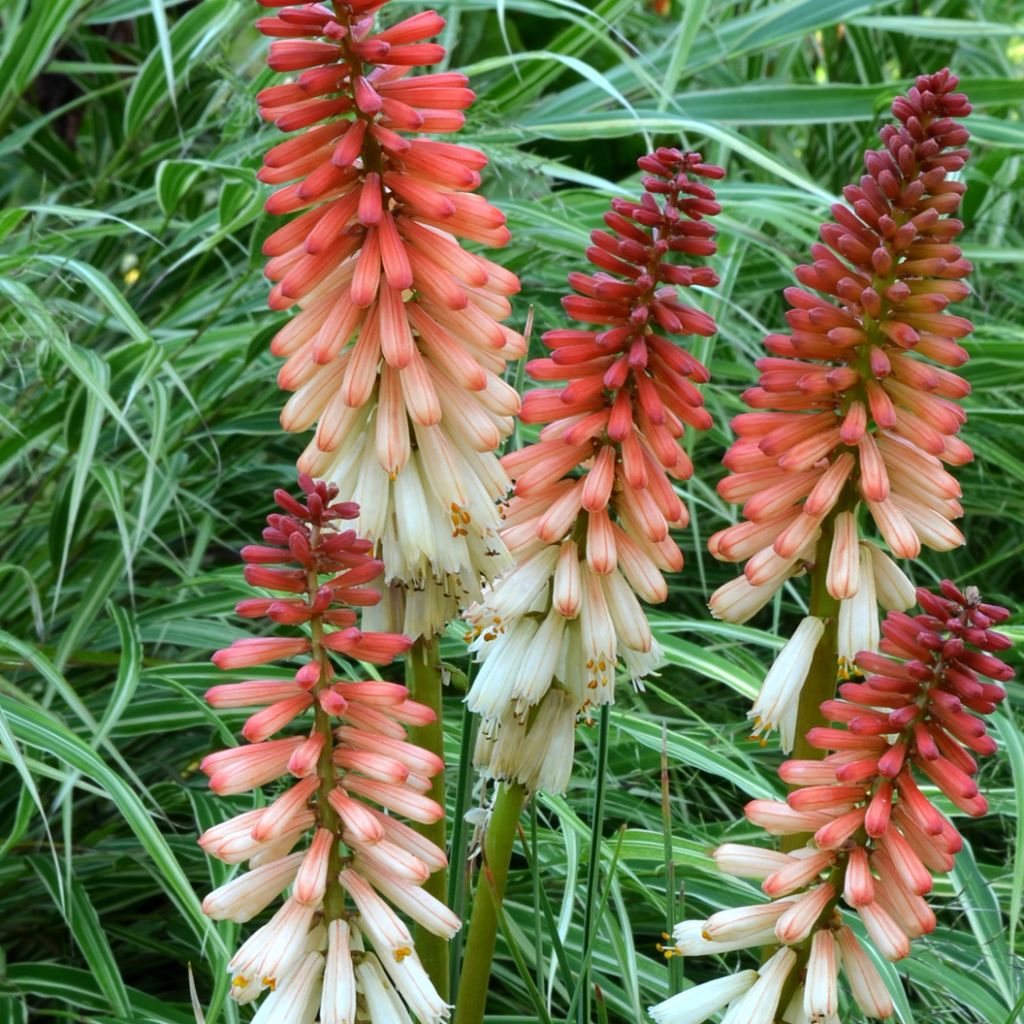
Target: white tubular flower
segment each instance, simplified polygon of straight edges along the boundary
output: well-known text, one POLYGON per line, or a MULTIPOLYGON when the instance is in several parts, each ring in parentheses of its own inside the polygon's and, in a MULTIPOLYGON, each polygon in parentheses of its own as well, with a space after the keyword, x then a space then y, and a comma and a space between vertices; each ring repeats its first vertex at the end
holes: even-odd
POLYGON ((296 853, 256 868, 219 887, 204 898, 202 908, 205 914, 215 920, 229 920, 239 923, 247 922, 257 915, 291 883, 304 857, 304 853, 296 853))
POLYGON ((450 1018, 450 1007, 440 997, 415 952, 402 957, 384 958, 380 961, 395 988, 420 1024, 438 1024, 450 1018))
POLYGON ((537 628, 532 641, 527 648, 519 671, 516 675, 512 690, 516 715, 524 715, 528 709, 540 701, 551 686, 561 654, 563 637, 567 619, 553 607, 537 628))
POLYGON ((255 828, 271 808, 263 808, 239 815, 207 830, 199 840, 199 844, 210 855, 232 865, 254 859, 269 850, 277 851, 277 855, 266 859, 276 859, 287 854, 315 820, 315 816, 311 811, 303 810, 287 820, 287 829, 267 840, 253 838, 255 828))
POLYGON ((756 947, 777 941, 774 928, 775 918, 770 918, 755 932, 727 940, 713 940, 706 938, 704 933, 705 921, 697 920, 689 920, 677 924, 673 930, 674 949, 679 955, 692 956, 715 954, 756 947))
POLYGON ((568 538, 560 545, 553 582, 552 603, 554 608, 567 619, 574 619, 579 613, 582 599, 579 552, 575 542, 568 538))
POLYGON ((374 1022, 387 1022, 387 1024, 412 1024, 412 1019, 377 959, 373 954, 367 954, 355 968, 359 988, 364 998, 369 1019, 374 1022))
POLYGON ((792 908, 793 901, 784 899, 767 903, 726 909, 715 913, 704 922, 702 931, 703 937, 713 942, 730 942, 740 940, 749 941, 752 936, 759 935, 769 923, 773 925, 792 908))
POLYGON ((789 855, 776 850, 734 843, 725 843, 716 848, 711 854, 720 872, 734 876, 758 880, 763 880, 778 870, 787 866, 791 860, 789 855))
POLYGON ((474 756, 474 763, 485 768, 493 778, 518 781, 531 792, 539 790, 556 794, 564 792, 568 784, 572 768, 577 700, 563 688, 551 688, 527 720, 520 720, 509 707, 493 735, 480 734, 474 756))
POLYGON ((870 555, 875 584, 877 600, 886 611, 905 610, 917 603, 914 585, 896 563, 876 545, 870 542, 863 542, 862 546, 867 549, 870 555))
POLYGON ((810 953, 807 966, 803 1004, 804 1013, 812 1023, 826 1022, 838 1012, 838 953, 833 933, 826 929, 820 929, 813 934, 810 953))
POLYGON ((758 979, 739 1002, 735 1003, 723 1020, 721 1024, 773 1024, 775 1019, 785 982, 797 959, 796 953, 788 947, 782 947, 758 970, 758 979))
POLYGON ((709 609, 714 618, 738 624, 748 621, 771 600, 778 588, 777 584, 769 583, 755 586, 750 583, 745 576, 741 575, 718 588, 709 600, 709 609))
POLYGON ((780 745, 785 752, 792 750, 799 697, 813 660, 814 654, 824 632, 824 622, 817 617, 809 616, 803 619, 792 636, 776 659, 763 682, 761 690, 747 716, 755 721, 754 736, 776 729, 780 731, 780 745))
POLYGON ((592 703, 601 704, 611 702, 614 692, 614 675, 617 656, 617 640, 615 628, 608 606, 600 576, 592 571, 586 563, 581 563, 582 592, 583 596, 580 618, 584 654, 592 703))
POLYGON ((273 986, 295 966, 306 951, 307 941, 315 908, 301 905, 293 900, 287 900, 269 922, 252 934, 238 950, 227 966, 232 975, 232 988, 247 989, 255 982, 264 987, 273 986))
POLYGON ((845 511, 836 515, 833 537, 827 570, 826 584, 828 592, 836 599, 847 600, 857 593, 861 579, 857 521, 855 512, 845 511))
POLYGON ((840 951, 843 971, 854 999, 861 1011, 868 1017, 884 1019, 890 1017, 894 1011, 893 1003, 884 981, 865 950, 851 929, 844 925, 836 930, 836 941, 840 951))
POLYGON ((263 1002, 253 1019, 252 1024, 307 1024, 315 1017, 315 1009, 319 1002, 323 983, 323 956, 317 952, 310 952, 302 961, 277 987, 273 993, 263 1002))
POLYGON ((481 602, 467 611, 466 618, 485 635, 491 627, 523 614, 531 609, 550 581, 558 559, 559 546, 549 545, 522 561, 517 563, 513 569, 494 584, 486 594, 481 602))
POLYGON ((375 886, 389 901, 432 934, 449 939, 455 935, 461 926, 461 921, 448 907, 419 886, 381 875, 375 879, 375 886))
POLYGON ((632 589, 620 572, 616 570, 602 577, 601 581, 607 606, 615 629, 616 635, 623 645, 641 653, 649 652, 653 644, 653 639, 647 617, 632 589))
POLYGON ((840 602, 838 619, 837 650, 839 657, 848 664, 852 663, 860 650, 876 651, 880 640, 879 617, 876 596, 875 581, 870 553, 861 545, 858 554, 860 565, 860 586, 852 598, 840 602))
POLYGON ((474 680, 467 697, 467 704, 471 710, 487 719, 498 719, 512 700, 522 673, 522 666, 534 642, 538 629, 538 622, 532 616, 513 620, 494 640, 485 643, 480 652, 482 665, 474 680))
POLYGON ((719 1010, 747 992, 758 979, 757 971, 747 970, 735 974, 710 981, 693 987, 649 1008, 649 1014, 656 1024, 701 1024, 719 1010))
POLYGON ((413 944, 411 935, 408 929, 374 890, 356 871, 346 868, 339 874, 339 880, 358 908, 361 927, 380 954, 399 957, 409 955, 413 944))
POLYGON ((346 921, 338 919, 330 922, 327 930, 328 942, 320 1009, 320 1024, 354 1024, 356 1017, 356 983, 351 953, 350 930, 346 921))

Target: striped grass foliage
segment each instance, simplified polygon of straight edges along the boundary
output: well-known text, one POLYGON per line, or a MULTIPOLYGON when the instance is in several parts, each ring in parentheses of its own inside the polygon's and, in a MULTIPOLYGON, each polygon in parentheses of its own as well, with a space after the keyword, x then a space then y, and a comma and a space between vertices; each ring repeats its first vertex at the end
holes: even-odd
MULTIPOLYGON (((280 432, 268 341, 283 318, 266 310, 258 247, 272 229, 254 173, 273 130, 258 126, 253 95, 268 79, 248 0, 6 0, 0 8, 0 772, 0 1020, 215 1022, 248 1016, 227 999, 226 959, 238 926, 205 920, 194 895, 224 881, 230 869, 204 859, 195 836, 222 816, 195 770, 204 753, 230 742, 242 718, 213 715, 200 696, 219 676, 208 654, 243 633, 230 608, 245 591, 234 552, 266 514, 262 497, 291 476, 297 443, 280 432)), ((716 267, 723 283, 700 298, 722 329, 693 353, 711 368, 713 431, 689 439, 697 470, 686 491, 694 520, 684 542, 689 567, 651 618, 669 663, 643 694, 619 700, 604 729, 580 729, 577 773, 566 797, 538 797, 523 820, 504 907, 489 1021, 642 1021, 647 1004, 720 972, 715 964, 665 963, 654 947, 668 923, 738 903, 751 887, 716 873, 707 850, 754 834, 739 814, 746 799, 776 795, 775 753, 745 739, 742 715, 779 643, 772 630, 710 622, 703 601, 733 570, 708 558, 703 541, 736 514, 715 496, 720 459, 764 334, 781 323, 780 291, 899 88, 917 73, 951 65, 976 107, 965 210, 965 254, 975 263, 967 437, 978 457, 963 473, 966 547, 918 567, 922 585, 944 576, 981 585, 991 601, 1019 604, 1024 510, 1024 375, 1024 232, 1021 214, 1024 3, 1013 0, 673 0, 668 18, 640 0, 456 0, 439 3, 453 65, 468 70, 480 98, 464 136, 493 157, 483 190, 507 213, 514 240, 504 259, 524 280, 516 322, 533 306, 535 333, 563 322, 557 298, 611 195, 636 193, 635 159, 651 144, 684 144, 727 168, 716 267)), ((984 769, 993 812, 980 822, 958 820, 970 843, 952 875, 938 881, 939 929, 890 978, 901 1021, 1013 1024, 1024 1004, 1017 954, 1024 889, 1024 743, 1014 716, 1023 691, 1015 684, 996 722, 1003 753, 984 769)), ((458 629, 442 643, 453 673, 445 736, 450 764, 469 748, 460 701, 470 668, 458 629)), ((455 865, 473 848, 478 793, 463 757, 449 778, 455 865)), ((792 624, 803 611, 796 591, 781 593, 773 619, 792 624)), ((467 878, 454 870, 449 885, 456 909, 465 910, 467 878)))

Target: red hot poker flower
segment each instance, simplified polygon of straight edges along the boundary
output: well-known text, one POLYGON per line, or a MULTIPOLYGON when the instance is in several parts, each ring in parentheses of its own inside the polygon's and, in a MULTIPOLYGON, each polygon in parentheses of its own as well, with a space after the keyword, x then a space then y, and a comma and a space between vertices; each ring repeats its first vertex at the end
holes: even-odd
POLYGON ((810 730, 810 744, 827 753, 823 760, 789 760, 780 767, 780 777, 793 788, 785 802, 754 800, 746 808, 747 819, 774 835, 814 834, 807 846, 784 853, 761 847, 725 843, 713 854, 721 871, 759 880, 771 903, 722 911, 703 922, 685 922, 677 927, 675 953, 691 955, 781 943, 797 952, 789 962, 788 982, 772 991, 777 1003, 802 1006, 806 1020, 827 1019, 835 1013, 837 960, 817 963, 816 946, 838 944, 853 997, 867 1017, 888 1017, 894 1012, 887 989, 837 910, 840 901, 860 916, 869 940, 887 960, 908 956, 912 939, 935 930, 936 916, 926 902, 934 874, 950 871, 963 840, 950 820, 932 804, 920 787, 921 777, 930 781, 962 813, 979 817, 988 808, 975 780, 977 758, 997 751, 983 721, 1006 696, 1002 686, 1014 673, 998 656, 1011 645, 1008 638, 990 628, 1009 618, 1006 609, 984 603, 975 587, 961 589, 944 580, 939 593, 917 590, 922 614, 890 613, 883 625, 882 653, 862 651, 855 661, 864 678, 841 685, 839 698, 822 703, 822 715, 834 725, 810 730))
POLYGON ((306 1024, 355 1020, 358 992, 378 1020, 390 1019, 399 996, 420 1021, 441 1024, 449 1010, 431 984, 415 952, 410 931, 393 906, 435 934, 450 938, 460 925, 456 917, 420 887, 430 874, 446 865, 444 853, 398 819, 435 822, 444 810, 425 794, 443 764, 435 754, 407 742, 406 726, 432 722, 434 711, 409 699, 405 686, 387 682, 338 680, 329 651, 383 665, 410 647, 409 637, 359 630, 355 608, 373 606, 381 596, 368 586, 384 571, 369 542, 339 524, 359 516, 354 503, 336 501, 338 489, 300 475, 304 500, 278 490, 274 497, 283 512, 269 516, 262 543, 242 549, 249 583, 283 596, 242 600, 237 609, 246 618, 264 617, 283 625, 308 627, 309 635, 242 639, 212 656, 223 669, 245 668, 299 655, 309 656, 290 679, 255 679, 215 686, 205 696, 215 708, 256 708, 241 730, 247 744, 211 754, 200 764, 216 794, 238 794, 281 779, 286 783, 269 805, 210 828, 199 841, 207 853, 231 864, 249 861, 250 869, 207 896, 202 907, 213 918, 244 922, 258 915, 290 885, 291 893, 269 921, 250 935, 230 960, 232 998, 248 1004, 270 988, 262 1016, 306 1024), (302 729, 273 738, 301 721, 302 729))
POLYGON ((469 638, 484 664, 474 680, 468 705, 487 720, 477 758, 499 777, 518 779, 529 788, 563 789, 572 763, 572 731, 578 712, 613 700, 616 667, 620 659, 636 683, 656 669, 661 658, 639 599, 660 603, 668 594, 662 571, 679 571, 683 556, 668 531, 686 524, 687 512, 672 483, 689 477, 693 469, 680 443, 686 425, 702 430, 711 424, 697 385, 709 379, 705 368, 666 335, 715 333, 714 319, 677 298, 677 286, 714 286, 719 279, 708 267, 677 264, 673 255, 706 256, 715 253, 714 228, 704 219, 720 212, 712 189, 700 179, 720 179, 724 171, 704 163, 698 154, 663 148, 640 160, 645 191, 639 203, 617 198, 587 252, 595 273, 569 275, 575 293, 562 301, 571 318, 593 326, 552 330, 543 336, 552 356, 529 363, 529 371, 536 380, 561 382, 562 386, 531 391, 524 400, 522 420, 544 425, 538 442, 506 456, 503 462, 516 487, 507 509, 503 539, 517 561, 466 614, 472 626, 469 638))
POLYGON ((501 324, 511 313, 508 297, 520 288, 515 274, 461 247, 460 239, 501 247, 509 238, 503 215, 475 192, 488 159, 475 149, 423 137, 457 132, 474 97, 463 75, 450 71, 410 76, 411 70, 441 61, 445 49, 430 40, 445 21, 430 10, 379 30, 373 19, 386 0, 338 0, 333 11, 323 4, 287 6, 257 23, 272 39, 268 64, 295 79, 259 93, 261 115, 293 136, 268 151, 259 178, 278 187, 266 204, 270 214, 298 214, 264 244, 273 309, 299 309, 272 341, 272 352, 286 358, 278 382, 293 393, 281 417, 289 431, 318 426, 299 468, 336 484, 362 507, 359 530, 380 543, 389 578, 409 585, 405 630, 415 635, 436 630, 508 561, 499 539, 497 504, 509 484, 493 453, 511 430, 520 399, 502 378, 506 365, 526 351, 523 337, 501 324))
POLYGON ((713 226, 704 219, 721 211, 712 189, 698 179, 719 179, 725 171, 704 163, 698 154, 661 149, 637 162, 646 174, 640 202, 616 198, 604 219, 608 230, 594 230, 587 256, 597 269, 594 274, 572 273, 568 278, 576 293, 562 300, 572 318, 598 327, 549 330, 542 339, 553 355, 527 365, 535 380, 567 382, 563 388, 533 390, 524 397, 522 421, 545 424, 540 442, 504 457, 504 465, 515 481, 515 496, 509 515, 517 524, 504 535, 511 549, 519 554, 562 539, 583 510, 588 514, 587 555, 591 570, 603 575, 615 568, 617 544, 605 525, 610 510, 628 534, 660 568, 678 572, 683 557, 667 533, 670 527, 685 526, 688 516, 670 481, 690 478, 693 466, 680 444, 686 425, 702 431, 712 424, 697 385, 709 379, 704 366, 664 335, 714 335, 714 318, 678 299, 677 286, 716 286, 718 277, 709 267, 680 265, 672 255, 709 256, 716 251, 713 226), (578 477, 568 475, 578 464, 584 467, 578 477))
MULTIPOLYGON (((891 106, 898 123, 881 129, 882 150, 865 153, 866 175, 843 191, 848 204, 832 207, 834 221, 821 227, 822 242, 812 248, 813 263, 796 268, 802 288, 787 288, 789 334, 770 335, 765 342, 771 356, 759 361, 761 383, 743 396, 754 411, 735 418, 737 438, 724 460, 731 473, 718 487, 725 499, 743 505, 745 521, 713 536, 709 546, 717 558, 747 562, 743 578, 721 588, 710 601, 715 614, 733 621, 749 619, 813 553, 824 524, 863 502, 894 556, 915 558, 922 544, 942 551, 964 542, 951 521, 962 514, 957 483, 942 465, 960 465, 973 457, 967 445, 954 436, 966 418, 957 401, 969 392, 969 385, 953 371, 968 357, 957 341, 971 331, 971 322, 946 310, 970 292, 963 279, 972 268, 953 242, 964 226, 955 217, 965 185, 950 178, 966 162, 968 131, 956 121, 971 110, 952 73, 925 75, 891 106)), ((858 590, 856 522, 852 530, 835 530, 836 560, 852 571, 830 573, 829 591, 844 602, 858 590)))

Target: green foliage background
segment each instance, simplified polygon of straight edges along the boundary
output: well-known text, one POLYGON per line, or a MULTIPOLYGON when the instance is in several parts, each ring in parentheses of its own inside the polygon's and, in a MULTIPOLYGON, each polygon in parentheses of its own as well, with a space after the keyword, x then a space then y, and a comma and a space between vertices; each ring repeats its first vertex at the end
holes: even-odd
MULTIPOLYGON (((226 875, 195 846, 197 832, 245 803, 211 798, 196 763, 238 725, 207 710, 200 697, 217 676, 208 653, 243 631, 230 609, 243 590, 235 550, 258 532, 274 487, 290 482, 301 440, 280 432, 274 362, 265 350, 282 317, 266 310, 259 243, 271 229, 254 174, 275 131, 258 124, 253 95, 268 80, 252 0, 0 0, 0 867, 0 1021, 191 1022, 188 965, 208 1022, 249 1017, 227 1001, 225 964, 237 927, 204 920, 196 898, 226 875)), ((468 70, 480 97, 463 138, 492 155, 484 189, 507 213, 515 240, 502 258, 523 277, 519 322, 533 304, 539 330, 561 322, 558 298, 610 196, 636 191, 635 159, 651 142, 690 145, 730 170, 721 190, 721 287, 700 297, 722 330, 695 347, 715 376, 707 396, 718 427, 691 442, 698 471, 687 489, 693 516, 686 569, 652 618, 671 663, 642 696, 623 693, 611 716, 602 821, 594 823, 596 729, 580 729, 576 779, 565 799, 539 798, 523 823, 492 994, 492 1021, 578 1020, 643 1021, 645 1005, 720 969, 707 961, 666 966, 654 947, 666 922, 736 902, 750 887, 716 876, 705 851, 724 836, 742 838, 742 802, 777 791, 777 752, 746 741, 742 716, 779 642, 772 628, 800 614, 799 585, 748 629, 710 622, 705 597, 734 572, 707 557, 703 542, 734 515, 714 494, 729 428, 765 333, 781 324, 780 293, 841 186, 857 175, 892 96, 918 73, 952 65, 975 103, 976 155, 967 169, 966 254, 975 261, 970 413, 965 435, 978 457, 963 473, 966 548, 914 566, 921 584, 945 575, 981 585, 992 600, 1017 603, 1023 541, 1024 223, 1021 218, 1024 3, 1008 0, 675 0, 664 19, 639 0, 455 0, 441 3, 452 65, 468 70), (596 887, 587 888, 587 865, 600 857, 596 887), (586 905, 595 911, 590 935, 580 931, 586 905)), ((891 978, 902 1021, 1014 1024, 1024 1003, 1018 948, 1024 879, 1024 742, 1013 717, 1023 692, 1018 684, 997 723, 1003 754, 982 770, 993 813, 962 825, 970 843, 953 875, 937 883, 940 927, 891 978)), ((457 763, 464 725, 458 692, 448 705, 449 762, 457 763)), ((450 773, 451 807, 478 804, 470 773, 450 773)), ((453 665, 467 668, 456 630, 444 648, 453 665)), ((465 905, 465 876, 454 873, 455 902, 465 905)), ((456 863, 472 837, 468 826, 457 837, 456 863)))

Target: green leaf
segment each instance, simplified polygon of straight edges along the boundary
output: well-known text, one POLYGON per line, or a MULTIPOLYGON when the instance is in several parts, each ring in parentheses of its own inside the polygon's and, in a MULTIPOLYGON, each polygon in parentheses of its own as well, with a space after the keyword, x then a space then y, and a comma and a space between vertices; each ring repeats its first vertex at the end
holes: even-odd
POLYGON ((131 1011, 127 991, 106 933, 86 890, 78 878, 72 874, 64 890, 53 864, 37 858, 32 865, 43 880, 53 899, 61 910, 70 932, 88 964, 92 975, 114 1014, 121 1017, 128 1017, 131 1011))
MULTIPOLYGON (((671 764, 684 764, 715 776, 728 780, 749 797, 773 799, 778 795, 775 787, 767 783, 734 748, 725 752, 717 746, 680 732, 670 731, 667 740, 668 754, 671 764)), ((660 752, 663 748, 662 728, 659 722, 619 709, 614 716, 614 725, 645 748, 660 752)))
POLYGON ((53 716, 41 710, 20 705, 8 697, 0 696, 0 711, 15 739, 29 746, 45 751, 62 763, 92 779, 101 786, 156 867, 161 887, 190 925, 199 942, 209 943, 223 955, 226 951, 216 929, 201 911, 199 902, 185 874, 166 841, 155 826, 149 813, 131 787, 107 765, 80 739, 53 716))
POLYGON ((70 29, 78 12, 88 6, 89 0, 48 0, 48 2, 25 5, 28 12, 21 24, 4 22, 5 37, 0 45, 0 125, 4 124, 17 101, 46 64, 57 44, 70 29))
MULTIPOLYGON (((1001 911, 989 885, 979 872, 971 846, 967 842, 957 856, 951 878, 959 890, 960 902, 977 942, 978 950, 1005 1005, 1004 1011, 1012 1007, 1018 996, 1018 989, 1006 941, 1001 911)), ((1002 1014, 995 1014, 989 1019, 996 1019, 1002 1014)))
POLYGON ((134 139, 152 119, 163 103, 175 99, 170 90, 204 52, 217 43, 220 31, 226 27, 232 16, 233 0, 203 0, 203 2, 178 20, 171 31, 165 48, 163 43, 147 57, 140 68, 125 105, 124 114, 124 130, 127 139, 134 139), (170 64, 167 55, 168 48, 170 52, 170 64))

